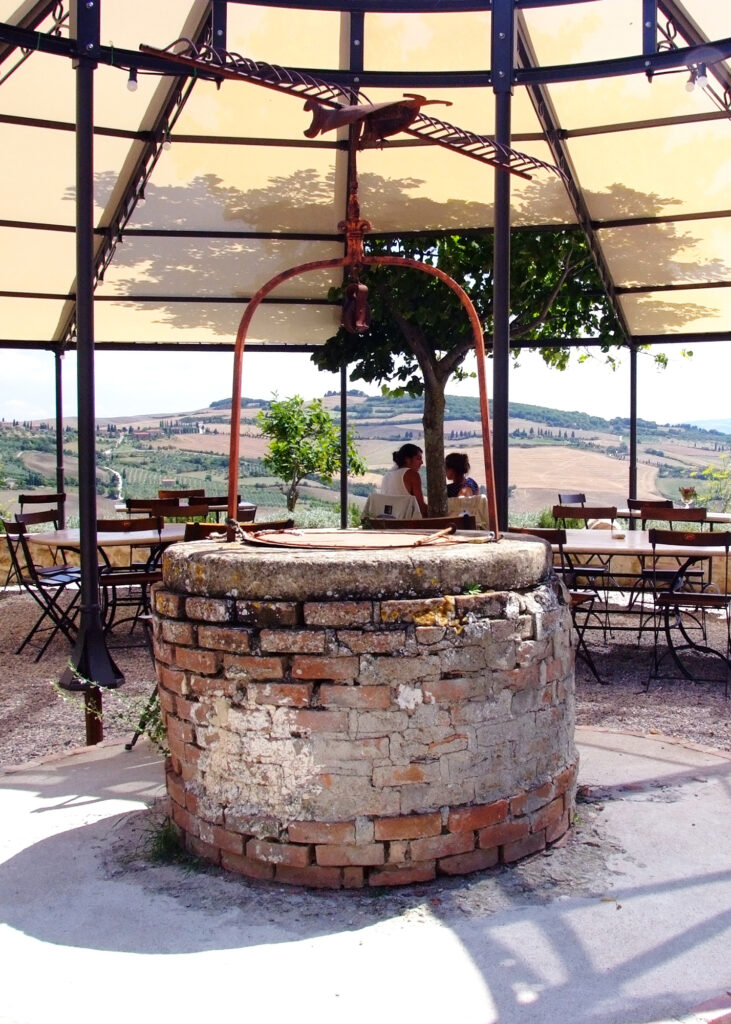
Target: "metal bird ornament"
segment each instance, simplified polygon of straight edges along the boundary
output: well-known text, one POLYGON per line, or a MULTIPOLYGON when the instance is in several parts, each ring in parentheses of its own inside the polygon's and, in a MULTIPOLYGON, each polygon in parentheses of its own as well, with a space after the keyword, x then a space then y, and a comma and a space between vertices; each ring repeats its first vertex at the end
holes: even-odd
POLYGON ((245 81, 305 99, 305 109, 313 112, 313 121, 304 134, 309 138, 338 127, 362 121, 363 125, 359 141, 359 149, 399 132, 404 132, 422 141, 435 144, 523 178, 530 179, 534 171, 547 171, 564 177, 556 166, 496 142, 494 138, 464 130, 421 112, 422 106, 449 101, 428 100, 416 94, 405 94, 404 99, 380 104, 352 103, 352 88, 323 81, 307 72, 258 61, 208 46, 196 47, 190 39, 177 39, 164 50, 142 44, 140 50, 172 64, 192 69, 202 78, 219 83, 223 80, 245 81))
POLYGON ((452 105, 450 101, 430 100, 419 94, 405 93, 402 100, 372 104, 360 104, 341 106, 333 108, 327 107, 316 99, 308 99, 304 106, 304 111, 312 111, 313 119, 309 128, 304 131, 304 135, 309 138, 314 138, 318 135, 348 125, 361 123, 360 148, 372 143, 382 142, 386 137, 396 134, 410 127, 419 115, 422 106, 440 104, 448 106, 452 105))

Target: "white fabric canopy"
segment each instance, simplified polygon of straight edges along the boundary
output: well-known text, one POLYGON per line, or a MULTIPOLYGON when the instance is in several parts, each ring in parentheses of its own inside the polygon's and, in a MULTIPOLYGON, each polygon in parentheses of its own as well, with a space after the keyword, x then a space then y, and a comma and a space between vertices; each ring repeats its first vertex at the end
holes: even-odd
MULTIPOLYGON (((140 42, 163 48, 182 35, 203 39, 210 6, 201 0, 101 0, 101 44, 113 48, 114 67, 101 62, 95 74, 95 212, 100 262, 108 263, 95 294, 96 341, 101 345, 231 345, 247 300, 268 278, 293 264, 343 255, 338 226, 346 206, 346 131, 305 139, 310 119, 300 99, 239 81, 182 83, 184 102, 169 102, 178 80, 139 72, 137 92, 128 92, 124 50, 138 52, 140 42), (168 129, 173 146, 161 150, 162 129, 168 129)), ((646 341, 731 336, 731 126, 729 122, 729 63, 708 65, 708 88, 685 91, 689 70, 658 75, 606 73, 576 81, 515 85, 512 107, 512 147, 544 161, 556 160, 546 138, 548 110, 591 231, 630 336, 646 341)), ((0 321, 4 345, 55 347, 68 341, 74 306, 75 74, 69 57, 3 44, 0 27, 0 321)), ((469 3, 442 3, 439 12, 419 12, 420 3, 384 3, 380 8, 402 7, 399 13, 366 13, 357 51, 364 91, 372 102, 397 99, 408 90, 453 103, 426 111, 465 129, 488 135, 495 131, 494 96, 489 80, 491 14, 469 3), (430 76, 450 72, 449 82, 430 85, 430 76), (393 85, 372 76, 400 72, 393 85)), ((361 208, 376 232, 492 228, 495 171, 482 163, 402 135, 359 156, 361 208)), ((642 0, 598 0, 551 6, 519 5, 519 68, 530 58, 542 69, 636 57, 642 53, 642 0)), ((349 69, 353 23, 347 11, 229 2, 226 50, 282 66, 308 68, 325 80, 349 69)), ((256 315, 249 341, 262 345, 319 344, 334 332, 340 312, 327 303, 327 291, 341 278, 338 270, 294 278, 282 285, 256 315)), ((579 224, 576 199, 560 176, 540 171, 529 180, 511 177, 511 219, 516 228, 579 224)), ((714 0, 659 0, 658 41, 681 47, 731 37, 731 8, 714 0)), ((54 27, 60 5, 38 0, 0 0, 0 21, 46 34, 54 27)), ((69 23, 61 8, 60 36, 68 39, 69 23)))

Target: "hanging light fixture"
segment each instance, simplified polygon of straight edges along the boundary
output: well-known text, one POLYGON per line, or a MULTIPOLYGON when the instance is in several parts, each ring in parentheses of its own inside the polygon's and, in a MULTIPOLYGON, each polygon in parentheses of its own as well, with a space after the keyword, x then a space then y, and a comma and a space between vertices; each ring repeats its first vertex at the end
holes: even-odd
POLYGON ((704 89, 709 85, 706 66, 704 63, 699 63, 697 69, 696 82, 697 88, 704 89))
POLYGON ((131 92, 136 92, 138 85, 137 68, 130 68, 129 75, 127 83, 127 89, 131 92))

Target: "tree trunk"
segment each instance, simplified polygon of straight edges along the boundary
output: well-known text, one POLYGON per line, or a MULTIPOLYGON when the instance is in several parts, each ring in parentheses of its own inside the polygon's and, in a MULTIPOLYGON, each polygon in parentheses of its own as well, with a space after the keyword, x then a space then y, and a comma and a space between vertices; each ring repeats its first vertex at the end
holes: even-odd
POLYGON ((444 431, 445 391, 446 381, 441 381, 433 374, 424 374, 424 407, 423 418, 425 457, 425 464, 427 479, 427 499, 429 514, 433 516, 447 515, 447 505, 444 463, 444 431))

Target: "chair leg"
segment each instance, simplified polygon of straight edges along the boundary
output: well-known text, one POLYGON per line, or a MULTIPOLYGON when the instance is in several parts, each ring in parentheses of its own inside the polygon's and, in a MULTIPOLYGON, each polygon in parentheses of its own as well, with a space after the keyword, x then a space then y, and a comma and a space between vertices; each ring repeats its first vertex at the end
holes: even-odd
MULTIPOLYGON (((158 696, 158 686, 156 682, 142 712, 134 733, 130 741, 125 744, 125 749, 131 751, 139 738, 144 732, 156 700, 158 696)), ((145 632, 145 638, 148 649, 153 665, 155 664, 154 657, 152 622, 150 613, 147 611, 140 615, 138 620, 142 622, 145 632)))
POLYGON ((125 749, 129 751, 133 749, 138 739, 144 732, 155 702, 157 698, 158 688, 156 683, 142 712, 134 733, 130 741, 125 744, 125 749))
POLYGON ((572 620, 577 639, 576 651, 577 655, 581 656, 596 679, 601 685, 607 685, 606 681, 601 678, 592 657, 585 640, 585 633, 588 620, 593 611, 594 598, 592 595, 588 602, 586 599, 576 603, 572 610, 572 620), (589 606, 584 608, 585 613, 583 623, 578 622, 577 608, 587 605, 589 606))

